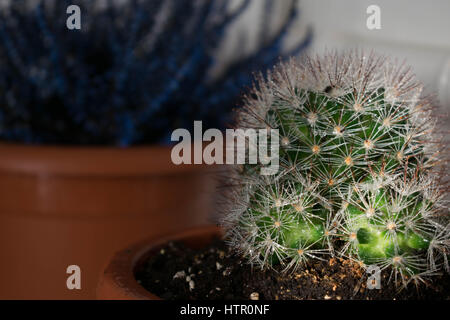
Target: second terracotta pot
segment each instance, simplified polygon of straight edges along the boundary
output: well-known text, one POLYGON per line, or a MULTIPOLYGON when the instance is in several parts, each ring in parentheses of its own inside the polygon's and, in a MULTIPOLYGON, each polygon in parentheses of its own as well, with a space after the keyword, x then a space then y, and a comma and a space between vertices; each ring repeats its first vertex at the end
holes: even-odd
POLYGON ((110 148, 40 147, 1 144, 0 152, 0 299, 90 299, 95 297, 95 288, 102 268, 114 252, 128 244, 150 236, 154 237, 208 223, 208 217, 212 209, 215 185, 214 168, 209 166, 174 166, 170 159, 170 147, 156 147, 120 149, 110 148), (71 265, 78 265, 81 271, 81 289, 69 290, 66 284, 68 276, 67 267, 71 265))
POLYGON ((156 238, 151 238, 129 246, 115 254, 105 268, 104 272, 101 274, 97 289, 97 299, 104 300, 161 300, 161 298, 143 288, 136 280, 135 275, 139 269, 151 255, 158 253, 159 249, 171 241, 181 241, 187 246, 193 248, 201 248, 209 244, 215 238, 219 238, 223 236, 223 232, 219 227, 213 226, 204 226, 172 234, 164 237, 156 238))

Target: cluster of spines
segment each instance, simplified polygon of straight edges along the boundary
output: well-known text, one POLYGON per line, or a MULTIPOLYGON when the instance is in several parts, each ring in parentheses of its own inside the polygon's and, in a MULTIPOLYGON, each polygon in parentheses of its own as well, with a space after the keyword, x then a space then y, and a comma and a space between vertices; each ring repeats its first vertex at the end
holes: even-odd
POLYGON ((231 245, 248 257, 251 263, 264 268, 280 264, 287 270, 296 270, 312 259, 322 259, 325 254, 345 256, 358 261, 363 267, 373 263, 383 269, 390 267, 397 280, 398 274, 404 285, 411 281, 419 282, 424 275, 431 275, 443 268, 448 269, 448 257, 450 241, 448 209, 444 205, 445 184, 437 177, 436 171, 440 162, 440 150, 433 135, 432 98, 422 95, 422 88, 405 66, 373 54, 354 51, 343 54, 331 53, 314 59, 308 58, 300 62, 295 60, 279 66, 247 96, 244 107, 237 116, 236 128, 278 128, 280 139, 280 169, 277 174, 269 177, 259 175, 257 166, 243 165, 232 179, 236 187, 225 209, 223 222, 228 231, 231 245))

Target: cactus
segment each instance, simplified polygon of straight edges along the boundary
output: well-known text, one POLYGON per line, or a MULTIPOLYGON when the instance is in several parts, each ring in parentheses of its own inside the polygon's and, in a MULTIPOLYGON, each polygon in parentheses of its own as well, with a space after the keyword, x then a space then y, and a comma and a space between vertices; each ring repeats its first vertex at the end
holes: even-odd
MULTIPOLYGON (((222 44, 229 26, 245 13, 254 1, 245 0, 232 8, 227 0, 175 0, 132 0, 128 1, 106 0, 16 0, 4 2, 0 13, 0 140, 40 144, 101 144, 125 146, 140 144, 170 143, 171 132, 178 127, 191 128, 193 120, 203 120, 205 127, 223 127, 244 86, 250 85, 253 71, 273 65, 277 60, 302 51, 310 42, 311 32, 286 51, 283 47, 287 35, 298 16, 297 0, 290 1, 290 12, 276 31, 261 35, 256 51, 245 56, 235 56, 229 65, 223 66, 221 74, 211 77, 212 70, 218 68, 216 53, 222 44), (68 5, 79 5, 81 9, 81 30, 67 30, 66 25, 68 5)), ((269 15, 271 8, 266 6, 263 16, 269 15)))
POLYGON ((278 265, 283 272, 299 270, 310 260, 321 259, 336 255, 356 260, 364 267, 375 265, 390 272, 396 284, 406 285, 412 281, 417 284, 445 268, 449 272, 450 232, 449 215, 444 199, 446 190, 445 179, 440 172, 443 168, 442 150, 435 133, 432 109, 434 102, 432 96, 423 94, 422 85, 414 77, 408 67, 393 60, 371 53, 351 51, 345 53, 329 52, 322 57, 308 58, 282 63, 269 73, 267 80, 260 79, 244 100, 244 106, 237 112, 235 125, 239 128, 278 129, 280 150, 280 169, 275 175, 263 176, 259 171, 263 164, 236 166, 228 181, 233 187, 229 189, 222 222, 227 231, 229 244, 248 259, 250 263, 264 269, 278 265))

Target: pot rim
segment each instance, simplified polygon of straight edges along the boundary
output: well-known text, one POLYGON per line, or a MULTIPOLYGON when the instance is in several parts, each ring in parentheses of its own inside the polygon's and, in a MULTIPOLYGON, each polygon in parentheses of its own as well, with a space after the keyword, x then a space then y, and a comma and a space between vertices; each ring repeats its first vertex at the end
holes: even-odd
POLYGON ((105 146, 80 146, 30 145, 0 142, 0 172, 38 175, 69 175, 104 176, 108 175, 117 176, 132 176, 171 174, 204 170, 206 166, 213 167, 205 164, 187 164, 175 165, 171 160, 171 146, 152 145, 146 146, 136 146, 125 148, 105 146))
POLYGON ((161 298, 147 290, 139 284, 135 278, 135 274, 147 259, 163 246, 172 241, 181 241, 192 247, 201 247, 212 241, 216 237, 221 237, 224 235, 223 231, 220 227, 213 225, 207 225, 190 229, 166 236, 155 238, 150 238, 134 244, 116 253, 105 268, 101 275, 97 288, 97 299, 141 300, 162 300, 161 298))

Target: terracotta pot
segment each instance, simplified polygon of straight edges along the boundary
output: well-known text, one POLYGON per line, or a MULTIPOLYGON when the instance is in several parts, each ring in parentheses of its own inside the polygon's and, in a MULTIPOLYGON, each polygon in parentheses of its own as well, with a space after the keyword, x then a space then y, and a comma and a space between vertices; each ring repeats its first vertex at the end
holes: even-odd
POLYGON ((87 299, 95 297, 95 290, 101 270, 113 253, 126 245, 151 236, 162 235, 195 226, 207 224, 213 201, 211 194, 214 190, 215 179, 213 173, 215 168, 208 166, 171 164, 169 147, 144 147, 123 149, 109 148, 27 146, 0 144, 0 299, 87 299), (69 265, 78 265, 81 269, 81 290, 69 290, 65 283, 69 276, 66 272, 69 265))
POLYGON ((156 253, 165 245, 171 241, 180 241, 189 247, 194 248, 200 248, 209 244, 214 238, 223 236, 222 230, 215 226, 206 226, 188 230, 164 237, 160 238, 152 238, 130 246, 114 255, 101 276, 97 289, 97 299, 106 300, 160 300, 162 299, 143 288, 135 279, 135 274, 142 266, 145 261, 152 255, 156 253))

